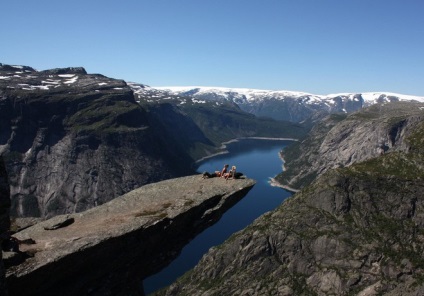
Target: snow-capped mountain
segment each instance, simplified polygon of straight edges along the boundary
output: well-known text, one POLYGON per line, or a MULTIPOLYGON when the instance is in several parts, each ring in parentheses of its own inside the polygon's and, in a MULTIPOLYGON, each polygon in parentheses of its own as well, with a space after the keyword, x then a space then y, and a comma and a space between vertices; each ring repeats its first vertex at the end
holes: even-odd
POLYGON ((258 116, 269 117, 279 120, 287 120, 295 122, 301 122, 316 112, 342 112, 349 113, 357 110, 377 103, 381 103, 399 101, 415 101, 424 102, 424 97, 406 95, 384 92, 351 93, 347 93, 324 95, 317 95, 303 92, 264 90, 240 88, 204 87, 148 87, 143 85, 143 88, 134 89, 135 84, 133 84, 134 93, 141 99, 146 99, 163 98, 173 99, 177 98, 181 99, 189 97, 198 101, 228 101, 236 103, 243 110, 252 113, 258 116))

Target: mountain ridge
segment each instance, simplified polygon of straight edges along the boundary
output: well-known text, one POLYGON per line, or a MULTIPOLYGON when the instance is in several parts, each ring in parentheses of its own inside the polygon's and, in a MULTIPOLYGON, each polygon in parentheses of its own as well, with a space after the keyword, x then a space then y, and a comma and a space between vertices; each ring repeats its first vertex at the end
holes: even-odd
POLYGON ((244 95, 255 94, 264 94, 262 95, 271 94, 277 94, 283 96, 291 96, 289 95, 298 96, 309 96, 318 98, 323 99, 336 97, 341 96, 347 96, 362 95, 366 97, 366 100, 371 102, 376 99, 374 98, 382 95, 398 97, 402 100, 415 100, 420 102, 424 102, 424 96, 420 96, 396 93, 387 91, 378 91, 356 92, 351 92, 333 93, 322 95, 299 91, 281 90, 273 90, 250 88, 225 87, 193 86, 152 86, 151 88, 162 90, 168 90, 177 93, 184 93, 189 91, 194 92, 194 90, 198 90, 198 92, 210 92, 214 91, 222 93, 226 93, 231 92, 239 93, 244 95))
POLYGON ((152 87, 143 85, 143 87, 134 92, 141 98, 164 99, 178 98, 181 100, 188 97, 195 99, 200 103, 204 103, 209 101, 218 103, 229 102, 236 104, 244 111, 251 113, 259 117, 266 117, 278 120, 284 120, 294 122, 303 122, 319 113, 325 114, 336 113, 350 113, 378 103, 385 103, 402 101, 413 102, 424 102, 424 97, 399 94, 387 92, 346 93, 323 95, 317 95, 303 92, 280 90, 263 90, 243 88, 207 87, 152 87))

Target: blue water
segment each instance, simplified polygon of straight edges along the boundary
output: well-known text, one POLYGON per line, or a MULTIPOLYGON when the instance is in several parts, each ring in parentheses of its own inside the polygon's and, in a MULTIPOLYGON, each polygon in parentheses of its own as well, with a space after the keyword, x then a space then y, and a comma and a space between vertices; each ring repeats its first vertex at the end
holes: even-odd
POLYGON ((282 162, 279 157, 279 153, 283 147, 292 143, 288 141, 272 140, 256 140, 246 139, 226 145, 230 153, 216 156, 200 163, 196 171, 201 172, 207 171, 212 172, 222 169, 224 163, 237 166, 237 171, 244 173, 249 178, 255 179, 257 183, 242 200, 226 212, 218 222, 204 231, 184 247, 179 257, 174 260, 170 265, 160 272, 144 280, 143 284, 146 294, 151 293, 172 283, 186 272, 195 266, 204 254, 212 247, 222 243, 234 233, 246 227, 262 214, 274 209, 285 199, 289 197, 291 193, 278 187, 272 187, 268 181, 282 171, 282 162))

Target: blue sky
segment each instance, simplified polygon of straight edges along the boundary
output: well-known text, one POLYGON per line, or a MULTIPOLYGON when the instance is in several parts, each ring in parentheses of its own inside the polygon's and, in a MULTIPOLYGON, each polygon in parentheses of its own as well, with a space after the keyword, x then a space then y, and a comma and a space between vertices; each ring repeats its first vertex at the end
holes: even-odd
POLYGON ((302 91, 318 94, 349 92, 387 91, 424 97, 424 0, 184 0, 129 0, 119 1, 75 0, 71 1, 45 0, 30 1, 14 0, 3 2, 1 6, 0 29, 1 42, 0 51, 0 63, 26 65, 41 70, 60 67, 83 66, 90 73, 100 73, 110 77, 157 86, 213 86, 302 91))

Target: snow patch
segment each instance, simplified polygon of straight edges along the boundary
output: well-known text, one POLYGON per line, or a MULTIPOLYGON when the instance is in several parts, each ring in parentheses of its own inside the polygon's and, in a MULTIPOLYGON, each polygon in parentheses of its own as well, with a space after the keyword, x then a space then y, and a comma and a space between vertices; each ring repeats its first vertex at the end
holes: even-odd
POLYGON ((76 82, 78 78, 78 76, 76 76, 68 80, 64 81, 64 84, 72 84, 76 82))
POLYGON ((49 79, 45 81, 41 81, 43 85, 44 84, 51 84, 56 85, 61 84, 61 81, 53 80, 49 79))
POLYGON ((45 90, 49 90, 49 85, 38 85, 36 86, 31 86, 31 88, 36 89, 45 90))

